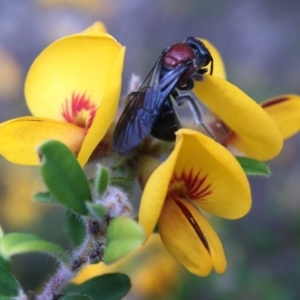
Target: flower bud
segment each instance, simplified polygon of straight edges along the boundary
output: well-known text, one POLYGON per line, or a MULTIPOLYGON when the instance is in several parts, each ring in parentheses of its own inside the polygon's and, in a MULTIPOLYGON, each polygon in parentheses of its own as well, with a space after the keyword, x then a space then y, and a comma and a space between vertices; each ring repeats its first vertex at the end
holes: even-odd
POLYGON ((132 215, 132 211, 133 209, 131 204, 126 193, 118 187, 112 186, 108 186, 108 187, 100 199, 95 201, 97 204, 97 202, 103 204, 107 209, 107 215, 109 219, 112 219, 118 216, 125 216, 129 217, 132 215))

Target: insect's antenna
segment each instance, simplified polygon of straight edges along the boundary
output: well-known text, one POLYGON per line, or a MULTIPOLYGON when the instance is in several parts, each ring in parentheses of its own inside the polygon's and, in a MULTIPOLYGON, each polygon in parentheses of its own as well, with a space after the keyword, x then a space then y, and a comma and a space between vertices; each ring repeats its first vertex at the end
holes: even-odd
POLYGON ((214 63, 213 57, 211 55, 211 62, 210 73, 208 74, 213 75, 213 71, 214 63))

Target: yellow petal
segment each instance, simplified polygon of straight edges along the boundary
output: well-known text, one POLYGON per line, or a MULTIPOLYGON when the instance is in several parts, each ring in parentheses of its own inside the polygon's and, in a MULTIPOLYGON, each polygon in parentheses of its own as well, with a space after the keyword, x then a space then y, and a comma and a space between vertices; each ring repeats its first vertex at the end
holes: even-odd
POLYGON ((174 173, 180 174, 184 170, 189 170, 193 168, 194 172, 203 172, 207 177, 207 181, 211 186, 213 192, 199 204, 196 198, 197 204, 207 211, 222 217, 232 219, 239 218, 245 215, 249 210, 251 206, 251 194, 249 184, 244 172, 230 152, 210 138, 202 134, 192 130, 186 129, 180 129, 177 133, 178 138, 174 149, 170 155, 152 174, 146 184, 142 197, 139 213, 139 222, 144 229, 146 238, 150 236, 158 220, 167 194, 173 192, 174 186, 169 186, 174 173))
POLYGON ((78 159, 79 163, 83 166, 88 160, 92 152, 102 139, 112 123, 116 113, 120 96, 121 90, 122 76, 123 64, 125 52, 125 47, 118 47, 115 45, 117 49, 115 49, 115 56, 112 64, 110 70, 106 70, 107 74, 106 82, 102 82, 104 90, 100 103, 92 124, 86 135, 80 151, 78 155, 78 159))
POLYGON ((93 103, 98 106, 102 100, 108 81, 116 80, 115 86, 118 90, 120 71, 116 74, 111 73, 117 59, 120 64, 120 53, 124 53, 123 47, 119 44, 108 34, 103 33, 97 35, 79 34, 66 37, 55 42, 45 49, 36 59, 33 63, 28 73, 25 84, 25 93, 27 104, 33 115, 60 120, 64 120, 62 113, 62 106, 66 100, 71 98, 72 94, 85 94, 88 99, 93 103))
MULTIPOLYGON (((177 138, 180 148, 175 167, 174 172, 177 178, 182 178, 183 183, 188 187, 187 191, 189 198, 201 208, 213 214, 230 219, 237 219, 247 214, 251 207, 251 192, 248 180, 243 170, 233 155, 224 147, 209 137, 195 131, 188 129, 182 129, 177 132, 177 138)), ((176 184, 169 188, 176 192, 176 184)), ((180 195, 185 190, 179 190, 180 195)))
MULTIPOLYGON (((214 63, 213 70, 213 76, 221 78, 226 79, 226 73, 224 63, 222 58, 219 52, 210 42, 205 39, 202 38, 200 39, 209 51, 213 59, 213 65, 214 63)), ((210 70, 210 66, 209 64, 208 71, 210 70)))
POLYGON ((140 261, 139 266, 132 261, 128 261, 127 264, 131 271, 129 274, 132 284, 132 288, 131 292, 135 295, 135 299, 145 299, 166 299, 166 295, 173 294, 174 289, 178 284, 183 269, 179 263, 167 251, 162 243, 158 234, 152 234, 146 245, 142 247, 140 252, 134 254, 135 262, 140 261), (131 267, 134 265, 136 266, 136 271, 131 267), (141 256, 143 250, 144 256, 141 256))
POLYGON ((204 75, 204 80, 196 82, 194 91, 198 98, 233 131, 231 139, 226 143, 241 151, 246 156, 261 160, 271 159, 279 153, 282 148, 283 140, 280 131, 274 122, 262 108, 257 103, 235 86, 223 79, 208 75, 204 75))
POLYGON ((207 276, 212 270, 213 267, 217 273, 223 273, 226 268, 226 259, 222 245, 217 235, 210 225, 193 205, 186 200, 170 196, 165 203, 158 223, 160 236, 167 250, 182 264, 192 273, 201 276, 207 276))
POLYGON ((113 272, 114 270, 114 265, 106 265, 103 263, 100 263, 96 264, 91 264, 84 268, 83 269, 71 282, 78 285, 94 277, 105 274, 106 273, 113 272))
POLYGON ((24 117, 5 122, 5 123, 0 124, 0 154, 4 156, 9 161, 13 163, 27 165, 39 165, 39 159, 35 148, 44 141, 50 139, 58 140, 64 143, 77 155, 84 137, 84 130, 71 124, 59 122, 43 118, 31 117, 24 117))
POLYGON ((82 33, 85 34, 91 34, 91 35, 95 34, 97 35, 103 33, 107 33, 107 30, 105 25, 101 22, 98 21, 96 22, 92 25, 84 30, 82 33))
POLYGON ((140 224, 143 228, 145 233, 145 240, 147 240, 153 231, 156 225, 164 203, 167 194, 170 181, 171 177, 173 173, 182 141, 180 140, 175 148, 169 156, 166 161, 159 165, 151 175, 145 186, 143 193, 139 210, 139 215, 138 219, 140 224))
POLYGON ((86 127, 93 114, 95 114, 94 121, 88 132, 80 153, 78 158, 81 164, 85 164, 88 158, 96 146, 101 140, 111 124, 117 109, 120 94, 123 63, 125 49, 114 39, 108 34, 103 33, 101 34, 79 34, 70 36, 59 40, 48 47, 38 56, 32 65, 27 76, 25 84, 25 93, 27 104, 33 115, 50 118, 55 120, 73 122, 81 127, 81 123, 86 123, 82 127, 86 127), (71 117, 67 118, 62 114, 69 109, 71 117), (83 98, 86 107, 78 101, 83 98), (72 117, 72 112, 75 112, 75 117, 72 117), (77 106, 74 104, 77 98, 77 106))
POLYGON ((260 103, 262 107, 269 115, 274 121, 279 128, 282 134, 283 139, 287 139, 297 133, 300 129, 300 96, 291 94, 281 95, 260 103))

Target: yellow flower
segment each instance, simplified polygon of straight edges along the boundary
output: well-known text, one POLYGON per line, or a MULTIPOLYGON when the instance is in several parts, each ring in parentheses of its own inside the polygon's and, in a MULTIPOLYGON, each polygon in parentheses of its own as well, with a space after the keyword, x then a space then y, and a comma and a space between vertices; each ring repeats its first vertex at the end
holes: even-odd
POLYGON ((21 171, 16 165, 8 164, 2 159, 0 162, 0 166, 1 174, 0 172, 2 191, 0 201, 0 215, 1 225, 8 229, 13 228, 15 232, 21 230, 25 231, 43 218, 48 208, 47 206, 39 205, 32 201, 31 202, 33 191, 44 189, 44 186, 36 175, 36 170, 29 167, 24 167, 21 171))
POLYGON ((285 95, 281 95, 265 101, 260 103, 261 107, 265 110, 274 121, 280 130, 282 135, 283 139, 287 139, 297 133, 300 129, 300 96, 292 94, 287 94, 285 95))
POLYGON ((46 139, 56 139, 62 141, 76 154, 81 165, 85 164, 96 147, 102 139, 113 121, 118 105, 121 88, 121 79, 125 49, 111 36, 103 32, 105 27, 98 23, 81 33, 68 36, 61 39, 48 46, 34 61, 28 73, 25 84, 25 96, 27 105, 33 116, 10 120, 0 125, 0 154, 13 163, 29 165, 38 165, 38 158, 34 148, 46 139))
POLYGON ((282 147, 283 141, 279 130, 275 123, 265 111, 252 99, 238 88, 225 79, 225 71, 221 56, 211 44, 204 40, 202 40, 210 51, 214 59, 214 69, 213 76, 206 73, 201 81, 195 81, 194 92, 199 99, 213 114, 208 122, 208 126, 215 138, 224 145, 242 155, 261 160, 271 159, 279 153, 282 147))
POLYGON ((139 221, 145 231, 146 237, 150 236, 157 223, 162 241, 169 252, 192 273, 201 276, 207 276, 214 268, 217 273, 223 273, 226 268, 226 260, 222 245, 217 235, 200 211, 199 208, 224 218, 235 219, 244 216, 249 210, 251 206, 251 194, 249 184, 244 172, 232 154, 221 145, 210 138, 198 132, 188 129, 180 129, 177 133, 177 138, 175 148, 168 158, 153 172, 146 184, 142 197, 139 215, 139 221))
POLYGON ((183 268, 166 250, 157 234, 152 234, 149 240, 150 243, 140 248, 145 254, 142 261, 141 257, 137 257, 141 261, 134 271, 129 274, 133 285, 130 294, 134 295, 136 299, 141 299, 146 296, 150 299, 165 299, 167 295, 174 296, 174 292, 178 286, 183 274, 183 268))

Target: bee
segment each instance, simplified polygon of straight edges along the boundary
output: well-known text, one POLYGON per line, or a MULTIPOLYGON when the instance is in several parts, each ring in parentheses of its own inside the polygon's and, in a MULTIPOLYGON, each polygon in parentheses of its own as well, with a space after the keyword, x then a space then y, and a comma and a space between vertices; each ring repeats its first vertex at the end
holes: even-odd
POLYGON ((182 127, 173 106, 172 100, 173 98, 180 107, 185 101, 195 102, 192 96, 180 96, 178 91, 189 91, 193 89, 194 85, 194 81, 202 77, 208 70, 207 66, 210 64, 210 75, 213 71, 213 59, 209 51, 201 41, 193 37, 188 37, 184 42, 175 44, 163 50, 154 66, 138 90, 129 94, 124 110, 116 126, 113 137, 113 146, 115 151, 121 155, 127 155, 134 149, 149 135, 161 140, 168 141, 175 141, 175 132, 182 127))

